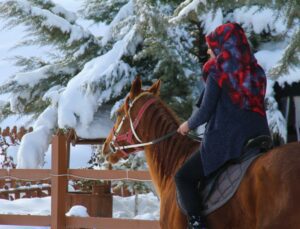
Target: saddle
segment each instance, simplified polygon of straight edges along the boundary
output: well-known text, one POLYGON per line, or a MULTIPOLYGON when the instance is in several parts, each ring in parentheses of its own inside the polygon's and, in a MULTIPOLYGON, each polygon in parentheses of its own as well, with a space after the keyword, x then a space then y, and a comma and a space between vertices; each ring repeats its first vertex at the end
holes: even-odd
POLYGON ((266 135, 262 135, 248 140, 244 146, 242 150, 242 154, 240 158, 229 161, 215 172, 205 179, 204 184, 199 185, 198 189, 201 196, 203 208, 203 215, 206 215, 210 213, 223 205, 232 197, 239 186, 242 179, 248 168, 255 159, 273 147, 273 143, 271 137, 266 135))

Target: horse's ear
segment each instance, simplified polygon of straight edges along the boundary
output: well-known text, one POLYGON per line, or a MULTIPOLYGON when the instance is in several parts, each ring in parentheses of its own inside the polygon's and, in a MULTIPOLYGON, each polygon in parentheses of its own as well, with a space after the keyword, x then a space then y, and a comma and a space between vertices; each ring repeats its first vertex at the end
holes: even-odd
POLYGON ((130 92, 130 98, 133 99, 138 95, 141 93, 142 89, 142 82, 139 76, 138 75, 134 81, 133 81, 130 92))
POLYGON ((158 96, 160 92, 161 81, 160 79, 156 81, 148 90, 149 92, 154 94, 154 95, 158 96))

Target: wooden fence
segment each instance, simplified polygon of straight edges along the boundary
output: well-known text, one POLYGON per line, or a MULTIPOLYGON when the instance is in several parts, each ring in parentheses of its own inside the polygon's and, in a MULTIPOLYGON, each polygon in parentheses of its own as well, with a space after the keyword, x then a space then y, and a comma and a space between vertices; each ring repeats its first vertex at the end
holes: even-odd
MULTIPOLYGON (((21 198, 43 197, 47 196, 51 196, 51 186, 49 180, 41 182, 37 181, 20 181, 13 179, 6 179, 4 180, 0 180, 0 198, 2 199, 15 200, 21 198)), ((2 157, 2 162, 0 162, 0 167, 7 168, 15 168, 15 163, 11 157, 7 153, 8 148, 13 147, 19 145, 21 140, 26 133, 33 131, 32 127, 27 128, 14 126, 13 128, 7 127, 2 130, 0 127, 0 154, 2 157)))
MULTIPOLYGON (((51 180, 51 216, 17 215, 12 215, 0 214, 0 224, 5 225, 47 226, 51 226, 52 229, 77 228, 94 228, 109 229, 124 228, 137 229, 141 228, 146 229, 155 229, 160 228, 158 221, 146 220, 121 219, 100 217, 69 217, 65 216, 66 211, 66 207, 65 203, 68 193, 67 187, 68 183, 68 178, 79 178, 103 180, 123 180, 125 179, 132 180, 151 181, 148 171, 135 171, 113 170, 68 169, 69 159, 68 150, 70 147, 70 142, 64 134, 60 133, 53 137, 52 144, 52 169, 14 169, 8 170, 4 169, 0 169, 0 179, 37 180, 51 180)), ((95 144, 101 144, 106 139, 99 139, 93 142, 95 144)), ((86 140, 76 139, 77 144, 83 143, 87 144, 86 140)))
POLYGON ((0 199, 14 200, 22 198, 27 198, 42 197, 51 196, 51 186, 49 183, 41 182, 16 182, 16 180, 10 180, 3 181, 2 189, 0 189, 0 199))

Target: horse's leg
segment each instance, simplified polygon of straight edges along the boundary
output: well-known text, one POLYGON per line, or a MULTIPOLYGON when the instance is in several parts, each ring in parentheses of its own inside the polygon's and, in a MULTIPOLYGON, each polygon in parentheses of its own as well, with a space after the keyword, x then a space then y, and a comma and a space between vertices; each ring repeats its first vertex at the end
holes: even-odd
POLYGON ((187 220, 185 215, 181 213, 181 212, 177 205, 175 191, 175 187, 169 187, 169 189, 167 189, 161 193, 160 208, 160 225, 161 229, 186 229, 187 227, 187 220))

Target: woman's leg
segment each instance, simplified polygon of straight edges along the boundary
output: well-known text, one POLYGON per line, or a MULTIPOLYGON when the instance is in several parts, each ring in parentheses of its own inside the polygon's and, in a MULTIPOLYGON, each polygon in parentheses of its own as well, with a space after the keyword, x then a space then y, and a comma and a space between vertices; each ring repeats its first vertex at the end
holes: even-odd
POLYGON ((175 181, 178 193, 181 201, 186 211, 189 216, 199 216, 201 208, 201 200, 197 189, 199 181, 203 180, 204 176, 203 168, 202 163, 200 152, 196 152, 189 158, 177 172, 175 176, 175 181))

